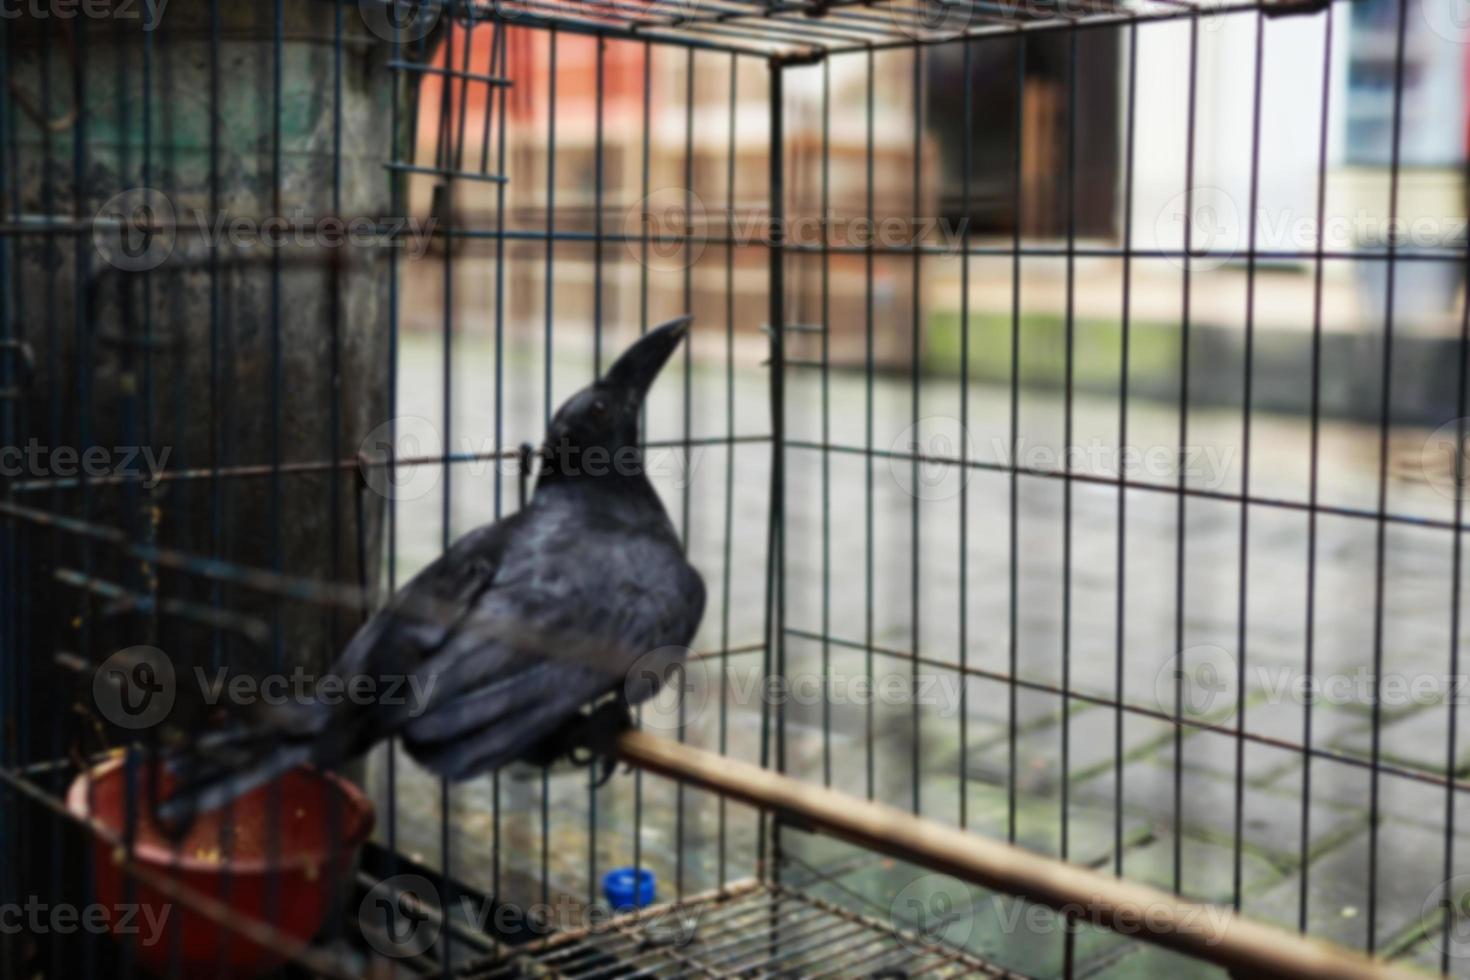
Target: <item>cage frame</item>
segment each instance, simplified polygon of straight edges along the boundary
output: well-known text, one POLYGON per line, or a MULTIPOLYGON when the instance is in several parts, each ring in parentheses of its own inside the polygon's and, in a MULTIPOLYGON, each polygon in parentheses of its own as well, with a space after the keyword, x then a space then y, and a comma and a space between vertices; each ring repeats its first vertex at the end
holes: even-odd
MULTIPOLYGON (((463 24, 465 61, 468 62, 469 34, 478 26, 493 25, 497 28, 527 28, 556 35, 559 32, 598 38, 598 77, 602 71, 603 40, 643 43, 649 45, 684 48, 692 64, 696 53, 729 56, 733 78, 744 58, 765 62, 770 79, 769 133, 767 134, 771 149, 768 176, 770 190, 768 233, 762 246, 768 250, 768 313, 771 358, 770 385, 771 432, 770 516, 769 529, 768 625, 761 645, 728 647, 704 655, 724 657, 736 652, 762 652, 769 662, 769 672, 779 676, 785 673, 785 649, 788 636, 803 636, 823 643, 835 642, 825 625, 819 637, 788 626, 785 618, 785 555, 786 454, 792 450, 818 450, 824 454, 843 451, 859 452, 854 448, 790 440, 786 435, 786 373, 800 366, 787 355, 788 334, 801 326, 790 323, 786 296, 787 257, 804 252, 815 252, 826 260, 839 248, 827 242, 815 247, 788 244, 783 237, 787 202, 783 81, 786 71, 825 63, 828 58, 866 56, 869 59, 869 84, 871 93, 871 58, 877 52, 895 49, 914 50, 915 80, 920 81, 924 49, 941 44, 962 44, 968 64, 974 40, 1010 33, 1019 38, 1034 32, 1066 31, 1075 52, 1078 33, 1091 27, 1121 27, 1132 31, 1135 39, 1138 24, 1179 18, 1191 22, 1190 66, 1190 169, 1193 168, 1194 99, 1194 66, 1197 55, 1199 6, 1171 2, 1150 2, 1143 9, 1118 14, 1081 3, 1081 14, 1067 15, 1060 4, 1055 17, 1040 17, 1034 23, 1018 23, 1006 16, 991 16, 990 5, 964 0, 967 10, 985 19, 984 25, 955 37, 894 37, 892 30, 878 28, 866 20, 827 20, 828 14, 862 13, 854 8, 870 9, 874 5, 834 0, 830 3, 781 3, 743 14, 741 0, 711 0, 694 4, 693 14, 663 22, 638 16, 607 13, 601 4, 591 16, 575 16, 565 10, 564 0, 515 0, 507 5, 466 2, 442 4, 448 33, 446 68, 406 58, 395 40, 390 66, 393 88, 413 84, 413 78, 438 73, 444 80, 445 102, 457 80, 462 96, 471 84, 484 84, 498 102, 499 129, 494 138, 501 171, 497 174, 464 170, 440 160, 430 165, 394 158, 386 166, 400 177, 392 182, 395 213, 404 213, 402 178, 410 173, 438 177, 449 188, 456 180, 489 181, 497 185, 497 223, 494 233, 481 229, 442 228, 442 240, 449 242, 458 237, 492 238, 496 244, 496 337, 498 346, 502 337, 503 298, 500 276, 508 240, 536 240, 535 233, 511 232, 504 227, 506 90, 510 85, 505 64, 505 30, 499 30, 500 75, 496 73, 494 61, 488 74, 453 68, 456 25, 463 24)), ((1374 510, 1321 504, 1317 499, 1315 440, 1318 420, 1319 364, 1315 360, 1313 377, 1313 492, 1306 502, 1251 495, 1248 470, 1240 494, 1187 487, 1182 472, 1177 487, 1167 488, 1120 478, 1116 480, 1071 473, 1070 471, 1058 474, 1011 464, 1009 467, 958 457, 936 457, 913 452, 908 460, 914 466, 930 462, 1008 472, 1012 498, 1010 538, 1012 589, 1011 665, 1007 675, 961 664, 961 672, 1005 683, 1012 694, 1012 780, 1014 777, 1014 699, 1019 689, 1036 688, 1061 697, 1066 704, 1074 700, 1091 702, 1118 711, 1120 730, 1124 712, 1173 722, 1177 757, 1185 728, 1212 730, 1236 737, 1237 753, 1243 752, 1248 741, 1299 752, 1308 768, 1313 758, 1367 768, 1372 782, 1369 894, 1376 894, 1379 777, 1385 773, 1443 787, 1446 794, 1445 878, 1453 871, 1454 794, 1470 789, 1470 783, 1453 775, 1453 765, 1448 770, 1452 775, 1441 774, 1381 759, 1379 732, 1383 722, 1378 702, 1373 705, 1373 751, 1367 760, 1312 743, 1310 701, 1302 742, 1281 739, 1246 731, 1243 715, 1232 728, 1186 718, 1177 708, 1172 718, 1163 713, 1123 701, 1121 665, 1118 672, 1120 689, 1113 699, 1072 691, 1065 675, 1060 686, 1027 681, 1016 667, 1014 616, 1017 615, 1014 603, 1017 537, 1015 528, 1015 498, 1019 476, 1059 479, 1069 502, 1073 482, 1105 484, 1118 490, 1119 540, 1124 534, 1124 519, 1128 491, 1160 492, 1174 496, 1180 517, 1180 536, 1178 541, 1178 587, 1180 590, 1178 632, 1182 639, 1184 518, 1187 501, 1198 496, 1239 505, 1242 519, 1242 542, 1245 540, 1246 524, 1253 506, 1305 511, 1310 522, 1312 547, 1315 548, 1315 523, 1319 514, 1374 521, 1377 529, 1377 607, 1375 616, 1375 664, 1382 674, 1383 638, 1383 537, 1389 524, 1404 523, 1451 532, 1454 548, 1453 614, 1451 662, 1458 664, 1458 602, 1460 593, 1460 534, 1464 531, 1460 501, 1456 501, 1451 521, 1396 514, 1387 509, 1387 446, 1391 413, 1391 345, 1384 354, 1381 423, 1378 507, 1374 510)), ((228 562, 174 552, 147 543, 134 543, 125 531, 17 502, 16 493, 60 493, 69 489, 81 489, 85 494, 88 483, 85 479, 67 483, 57 481, 29 481, 7 485, 6 499, 0 500, 0 514, 5 517, 6 547, 4 583, 6 588, 22 579, 23 560, 13 536, 17 522, 69 534, 89 542, 123 549, 139 560, 172 566, 191 574, 241 583, 279 596, 308 596, 309 600, 345 612, 357 611, 374 592, 342 587, 286 575, 281 571, 231 567, 228 562)), ((1398 262, 1464 260, 1464 250, 1419 250, 1412 253, 1400 250, 1391 239, 1385 251, 1336 252, 1319 245, 1308 253, 1257 250, 1253 224, 1250 247, 1242 254, 1251 271, 1248 274, 1248 312, 1254 303, 1254 283, 1258 261, 1292 256, 1316 262, 1316 311, 1314 316, 1314 343, 1320 343, 1322 262, 1339 258, 1386 262, 1389 287, 1384 339, 1390 346, 1394 320, 1393 306, 1394 271, 1398 262)), ((1069 268, 1078 257, 1109 256, 1124 259, 1124 374, 1127 365, 1127 278, 1132 259, 1169 257, 1164 253, 1133 249, 1131 230, 1126 232, 1121 250, 1079 248, 1070 226, 1065 247, 1022 247, 1021 230, 1017 227, 1012 249, 971 247, 967 240, 962 263, 967 276, 970 255, 1009 256, 1019 277, 1020 262, 1028 256, 1036 255, 1067 260, 1069 268)), ((1261 88, 1261 61, 1259 55, 1266 17, 1325 14, 1330 36, 1334 4, 1315 0, 1291 4, 1252 0, 1209 9, 1210 14, 1256 16, 1257 70, 1254 73, 1254 134, 1256 144, 1253 146, 1252 193, 1254 197, 1258 167, 1261 88)), ((54 214, 47 212, 40 217, 16 214, 0 228, 0 268, 6 267, 10 244, 26 237, 54 238, 63 241, 70 235, 76 242, 78 267, 85 267, 83 238, 92 228, 79 212, 72 221, 53 221, 54 214)), ((1397 214, 1400 164, 1399 129, 1402 115, 1408 0, 1400 0, 1397 20, 1396 74, 1394 75, 1394 137, 1390 170, 1391 212, 1397 214)), ((269 467, 255 464, 233 468, 208 467, 167 474, 167 481, 264 478, 278 484, 295 467, 276 459, 269 467)), ((495 449, 479 454, 450 455, 416 460, 389 460, 388 467, 414 463, 437 463, 445 468, 475 458, 496 460, 525 459, 524 449, 509 449, 501 431, 501 416, 497 405, 495 449)), ((35 359, 26 339, 8 333, 0 338, 0 349, 11 353, 4 363, 4 379, 0 389, 10 390, 18 385, 28 362, 35 359)), ((761 730, 771 741, 764 760, 778 774, 786 772, 786 720, 779 706, 761 730)), ((762 860, 777 870, 781 866, 781 835, 792 814, 778 807, 768 821, 763 821, 762 860)), ((364 465, 377 465, 335 451, 327 458, 298 466, 327 473, 334 483, 364 465)), ((0 766, 0 777, 12 791, 39 799, 47 795, 34 780, 35 772, 31 767, 0 766)), ((952 669, 952 664, 926 659, 920 653, 917 618, 914 620, 913 650, 882 650, 872 642, 871 626, 865 646, 870 657, 876 652, 910 659, 916 671, 922 664, 952 669)), ((917 278, 924 255, 931 254, 921 242, 906 247, 884 248, 870 245, 865 250, 870 268, 875 255, 910 257, 917 278)), ((1190 258, 1197 258, 1201 253, 1191 247, 1188 219, 1185 227, 1185 247, 1178 257, 1184 259, 1183 281, 1185 311, 1183 321, 1185 358, 1188 356, 1190 258)), ((114 599, 140 600, 133 594, 91 577, 85 569, 73 576, 72 584, 114 599)), ((452 288, 450 251, 445 252, 444 359, 448 362, 452 350, 453 319, 448 291, 452 288)), ((1132 194, 1133 45, 1129 46, 1127 193, 1132 194)), ((73 162, 79 174, 85 162, 87 114, 72 106, 77 159, 73 162)), ((396 300, 398 284, 396 256, 390 256, 390 294, 396 298, 387 307, 395 350, 397 337, 398 306, 396 300)), ((602 157, 599 151, 597 190, 599 196, 598 223, 592 242, 599 249, 617 236, 608 235, 601 228, 602 157)), ((1243 769, 1237 768, 1236 903, 1239 904, 1241 837, 1238 811, 1243 769)), ((387 547, 389 556, 389 591, 393 588, 394 525, 393 504, 387 504, 387 547)), ((78 31, 72 70, 78 80, 85 79, 85 49, 82 46, 86 31, 78 31)), ((1464 415, 1466 383, 1463 352, 1470 336, 1463 327, 1460 340, 1459 404, 1464 415)), ((1187 435, 1188 369, 1182 373, 1180 445, 1183 446, 1187 435)), ((279 180, 280 156, 279 47, 282 37, 277 33, 277 102, 275 107, 277 129, 274 151, 277 157, 277 179, 279 180)), ((1239 629, 1244 633, 1246 593, 1246 559, 1242 543, 1239 629)), ((0 115, 0 142, 13 145, 14 111, 0 115)), ((341 84, 343 35, 341 31, 342 4, 337 3, 337 82, 341 84)), ((396 98, 394 104, 391 145, 399 147, 404 121, 397 116, 400 103, 396 98)), ((446 543, 452 523, 449 521, 451 481, 444 481, 444 525, 446 543)), ((1326 94, 1328 87, 1324 78, 1321 173, 1326 171, 1326 94)), ((444 808, 443 867, 450 868, 448 808, 444 808)), ((1370 900, 1368 914, 1369 953, 1374 952, 1376 904, 1370 900)), ((923 107, 919 102, 922 85, 915 85, 916 137, 922 132, 923 107)), ((1072 346, 1068 344, 1067 420, 1070 434, 1072 346)), ((589 797, 593 823, 591 866, 596 869, 595 819, 596 820, 595 793, 589 797)), ((545 241, 548 269, 557 234, 550 226, 541 239, 545 241)), ((1303 848, 1306 849, 1309 793, 1302 791, 1303 848)), ((1307 892, 1305 887, 1308 861, 1301 866, 1303 881, 1301 915, 1304 929, 1307 915, 1307 892)), ((1452 764, 1455 756, 1455 714, 1452 706, 1450 715, 1449 757, 1452 764)), ((453 396, 447 372, 444 392, 446 429, 453 414, 447 408, 453 396)), ((14 324, 13 310, 9 299, 0 307, 0 316, 9 328, 14 324)), ((21 650, 19 629, 14 629, 5 637, 7 650, 21 650)), ((868 163, 872 174, 872 102, 869 100, 868 163)), ((917 766, 915 769, 913 813, 921 815, 917 766)), ((1010 812, 1010 836, 1015 843, 1015 796, 1013 781, 1010 812)), ((1246 410, 1247 433, 1250 419, 1250 371, 1246 369, 1246 410)), ((1175 889, 1178 890, 1180 836, 1176 833, 1175 889)), ((13 431, 15 421, 7 404, 4 418, 7 433, 13 431)), ((1123 626, 1121 615, 1118 623, 1118 656, 1123 657, 1123 626)), ((917 410, 920 382, 916 360, 913 393, 917 410)), ((650 756, 631 751, 626 754, 648 767, 650 756)), ((703 240, 734 248, 731 240, 705 236, 703 240)), ((870 461, 882 455, 870 445, 862 450, 870 461)), ((1247 364, 1250 358, 1251 320, 1247 312, 1247 364)), ((54 119, 50 104, 41 104, 42 119, 54 119)), ((1076 146, 1068 145, 1068 168, 1075 165, 1076 146)), ((1015 387, 1012 388, 1012 439, 1015 439, 1015 387)), ((204 615, 202 611, 175 607, 175 614, 204 615)), ((601 101, 598 103, 598 147, 602 141, 601 101)), ((690 445, 686 398, 684 448, 690 445)), ((501 487, 497 472, 496 513, 501 507, 501 487)), ((497 371, 503 371, 503 358, 497 345, 497 371)), ((1325 206, 1319 179, 1318 212, 1325 206)), ((732 446, 738 437, 732 431, 723 442, 732 446)), ((554 220, 555 204, 548 204, 548 221, 554 220)), ((276 3, 276 20, 281 25, 281 0, 276 3)), ((78 323, 81 324, 83 303, 76 303, 78 323)), ((914 590, 918 592, 918 563, 915 562, 914 590)), ((0 46, 0 60, 8 56, 8 45, 0 46)), ((965 526, 964 503, 961 504, 961 535, 965 526)), ((1175 821, 1180 820, 1176 782, 1175 821)), ((1119 562, 1120 579, 1125 569, 1120 547, 1119 562)), ((496 391, 499 399, 503 375, 497 377, 496 391)), ((1126 382, 1124 396, 1123 424, 1126 426, 1126 382)), ((218 260, 213 260, 210 273, 218 273, 218 260)), ((463 115, 458 147, 463 148, 463 115)), ((1069 293, 1068 338, 1072 322, 1069 293)), ((1445 908, 1446 924, 1454 913, 1450 908, 1445 908)), ((339 117, 335 137, 341 139, 341 122, 339 117)), ((390 379, 390 405, 396 396, 390 379)), ((1024 88, 1024 61, 1021 61, 1021 85, 1024 88)), ((961 580, 965 580, 964 559, 961 558, 961 580)), ((677 768, 673 762, 663 762, 669 771, 677 768)), ((870 208, 873 181, 868 182, 870 208)), ((830 783, 830 757, 825 759, 830 783)), ((1308 562, 1309 576, 1314 572, 1314 563, 1308 562)), ((972 115, 966 112, 967 127, 972 123, 972 115)), ((1012 347, 1014 372, 1017 346, 1012 347)), ((825 381, 826 359, 820 365, 825 381)), ((1069 208, 1069 217, 1075 219, 1075 208, 1069 208)), ((1451 955, 1445 950, 1445 970, 1451 955)), ((968 168, 965 194, 969 199, 968 168)), ((453 882, 453 876, 445 872, 446 882, 453 882)), ((486 146, 491 139, 487 122, 486 146)), ((919 345, 918 333, 915 331, 913 343, 919 345)), ((919 179, 916 153, 915 177, 919 179)), ((647 68, 645 67, 645 91, 647 90, 647 68)), ((341 312, 334 313, 334 326, 341 312)), ((656 11, 662 0, 650 7, 656 11)), ((1019 289, 1013 294, 1019 304, 1019 289)), ((1063 858, 1067 855, 1064 835, 1063 858)), ((550 276, 547 278, 547 290, 550 292, 550 276)), ((913 511, 917 527, 918 510, 913 511)), ((772 880, 779 887, 779 875, 772 880)), ((1064 768, 1067 748, 1063 747, 1064 768)), ((601 288, 598 289, 598 302, 601 302, 601 288)), ((919 724, 916 705, 915 725, 919 724)), ((1121 768, 1122 752, 1117 753, 1121 768)), ((1324 68, 1324 75, 1330 72, 1330 66, 1324 68)), ((1310 767, 1304 775, 1310 780, 1310 767)), ((520 493, 524 494, 524 475, 520 493)), ((1308 611, 1308 630, 1312 621, 1308 611)), ((388 772, 392 773, 391 754, 388 772)), ((914 302, 920 302, 916 290, 914 302)), ((391 853, 392 830, 389 831, 391 853)))

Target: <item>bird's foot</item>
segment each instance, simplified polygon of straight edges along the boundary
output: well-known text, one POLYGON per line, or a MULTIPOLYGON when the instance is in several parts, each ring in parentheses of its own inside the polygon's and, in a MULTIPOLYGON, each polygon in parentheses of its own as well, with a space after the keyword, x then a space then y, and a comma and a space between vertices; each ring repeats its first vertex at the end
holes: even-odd
POLYGON ((575 722, 569 734, 567 755, 574 764, 581 766, 600 765, 600 774, 594 786, 601 788, 615 772, 617 762, 615 746, 620 735, 633 727, 633 721, 627 705, 619 698, 614 698, 597 705, 575 722))

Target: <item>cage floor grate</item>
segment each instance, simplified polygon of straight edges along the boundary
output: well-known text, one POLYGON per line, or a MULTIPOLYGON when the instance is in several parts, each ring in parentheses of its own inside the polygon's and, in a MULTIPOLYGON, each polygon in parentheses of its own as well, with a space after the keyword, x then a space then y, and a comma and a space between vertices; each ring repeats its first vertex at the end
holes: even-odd
POLYGON ((534 977, 573 980, 611 980, 615 978, 721 977, 726 978, 887 978, 1018 977, 967 952, 927 942, 919 936, 795 890, 747 882, 726 890, 613 918, 596 929, 558 935, 530 946, 471 964, 458 974, 465 980, 516 980, 534 977))

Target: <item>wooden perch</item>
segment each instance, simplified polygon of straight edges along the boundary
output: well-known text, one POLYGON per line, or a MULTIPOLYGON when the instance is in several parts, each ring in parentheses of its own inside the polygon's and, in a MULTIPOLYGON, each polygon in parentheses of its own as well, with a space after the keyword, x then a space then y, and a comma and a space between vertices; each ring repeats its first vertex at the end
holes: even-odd
POLYGON ((1240 976, 1334 980, 1358 978, 1422 978, 1423 974, 1279 928, 1252 921, 1219 906, 1191 902, 1162 891, 967 832, 888 806, 863 800, 638 730, 621 736, 618 755, 627 763, 762 809, 810 829, 990 889, 1022 897, 1072 917, 1216 964, 1240 976))

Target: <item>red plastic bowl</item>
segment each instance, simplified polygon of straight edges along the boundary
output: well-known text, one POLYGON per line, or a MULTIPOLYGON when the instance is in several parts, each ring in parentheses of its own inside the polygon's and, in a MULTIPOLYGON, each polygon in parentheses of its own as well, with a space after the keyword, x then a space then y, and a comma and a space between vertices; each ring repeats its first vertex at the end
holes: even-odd
MULTIPOLYGON (((184 977, 255 977, 282 964, 318 932, 345 878, 355 870, 358 851, 374 825, 371 803, 354 785, 339 777, 304 766, 238 799, 231 807, 200 815, 182 843, 174 844, 148 816, 143 773, 139 772, 134 860, 143 867, 226 905, 232 916, 266 922, 289 938, 265 947, 135 877, 129 893, 120 842, 128 800, 123 760, 117 757, 76 778, 68 791, 67 804, 72 813, 89 818, 94 833, 93 870, 95 901, 105 908, 116 937, 134 944, 137 962, 158 976, 168 975, 173 964, 184 977), (227 822, 233 827, 234 847, 224 849, 221 834, 227 822), (139 908, 125 919, 118 915, 128 902, 139 908), (152 938, 147 922, 164 923, 152 938), (326 820, 334 819, 337 831, 332 835, 326 820)), ((161 790, 166 796, 170 779, 161 775, 161 790)))

